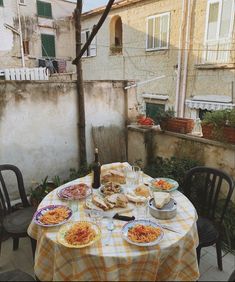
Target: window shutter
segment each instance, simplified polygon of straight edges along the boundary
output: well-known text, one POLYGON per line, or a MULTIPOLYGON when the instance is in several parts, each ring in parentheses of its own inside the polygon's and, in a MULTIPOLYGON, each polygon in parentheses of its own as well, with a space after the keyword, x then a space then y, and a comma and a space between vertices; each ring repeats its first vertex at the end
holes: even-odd
POLYGON ((96 36, 92 41, 90 47, 90 56, 96 56, 96 36))
POLYGON ((52 15, 51 3, 44 3, 44 14, 46 17, 50 17, 51 19, 52 15))
POLYGON ((167 47, 168 45, 168 40, 169 24, 169 15, 165 15, 161 17, 161 47, 167 47))
POLYGON ((38 16, 43 16, 44 14, 44 7, 42 2, 41 1, 37 1, 37 10, 38 16))
MULTIPOLYGON (((86 31, 82 31, 81 34, 81 39, 82 47, 83 47, 86 41, 86 31)), ((87 52, 85 52, 82 57, 87 57, 87 52)))
POLYGON ((3 6, 3 0, 0 0, 0 6, 3 6))
POLYGON ((53 35, 41 34, 42 50, 42 56, 45 57, 55 57, 55 36, 53 35))
POLYGON ((233 1, 229 0, 224 0, 223 3, 222 7, 221 24, 220 29, 220 33, 219 37, 222 38, 228 38, 230 34, 229 35, 230 29, 230 24, 232 19, 232 15, 233 1))
POLYGON ((40 1, 37 1, 37 8, 38 16, 52 18, 52 12, 51 3, 44 2, 40 1))
POLYGON ((155 29, 154 40, 154 48, 159 48, 161 45, 161 40, 160 25, 160 21, 161 17, 156 17, 155 20, 155 26, 154 31, 155 29))
POLYGON ((153 43, 154 45, 153 39, 154 39, 153 35, 153 31, 154 19, 152 18, 150 19, 148 19, 148 29, 147 33, 148 31, 147 40, 147 49, 151 49, 155 47, 154 46, 153 43))
POLYGON ((211 3, 209 7, 209 11, 208 28, 207 39, 210 40, 216 40, 217 34, 218 23, 219 17, 219 2, 215 2, 217 3, 211 3))

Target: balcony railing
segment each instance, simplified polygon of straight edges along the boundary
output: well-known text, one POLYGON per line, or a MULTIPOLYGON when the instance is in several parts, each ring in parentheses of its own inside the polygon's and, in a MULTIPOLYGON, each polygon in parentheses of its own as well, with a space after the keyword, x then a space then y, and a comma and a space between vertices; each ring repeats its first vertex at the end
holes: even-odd
POLYGON ((224 64, 224 63, 228 64, 235 63, 235 43, 231 43, 211 42, 210 43, 204 44, 199 44, 197 50, 196 64, 224 64))

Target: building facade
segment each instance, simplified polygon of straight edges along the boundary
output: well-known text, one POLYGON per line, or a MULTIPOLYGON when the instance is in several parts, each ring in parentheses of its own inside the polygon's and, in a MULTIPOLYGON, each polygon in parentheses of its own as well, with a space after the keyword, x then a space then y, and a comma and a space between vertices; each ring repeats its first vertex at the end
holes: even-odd
POLYGON ((48 0, 44 1, 34 0, 0 0, 0 69, 23 66, 28 67, 47 66, 53 72, 64 72, 73 70, 71 62, 75 55, 73 12, 75 8, 75 3, 70 1, 56 0, 57 1, 48 0))
MULTIPOLYGON (((83 71, 85 80, 121 79, 126 80, 133 80, 133 85, 137 90, 136 108, 148 114, 156 113, 160 109, 174 108, 177 116, 200 117, 208 110, 231 108, 235 106, 235 33, 234 22, 235 0, 229 0, 141 0, 122 0, 115 3, 104 24, 83 59, 83 71)), ((83 42, 104 11, 104 6, 83 14, 82 29, 83 27, 83 42)))

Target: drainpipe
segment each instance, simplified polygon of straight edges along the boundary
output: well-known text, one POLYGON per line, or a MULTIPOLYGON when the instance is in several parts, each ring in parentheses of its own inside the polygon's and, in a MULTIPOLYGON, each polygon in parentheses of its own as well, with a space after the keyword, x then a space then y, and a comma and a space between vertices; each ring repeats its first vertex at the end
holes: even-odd
POLYGON ((183 84, 181 101, 179 117, 184 117, 185 107, 186 88, 187 80, 188 65, 189 49, 190 38, 191 20, 190 16, 191 14, 191 0, 188 0, 187 16, 186 35, 185 43, 184 60, 184 69, 183 84))
POLYGON ((180 87, 181 71, 182 53, 182 46, 183 44, 182 39, 183 27, 185 11, 185 0, 182 0, 182 8, 181 23, 179 37, 179 44, 178 48, 179 48, 178 52, 178 56, 177 73, 177 79, 176 90, 175 107, 175 111, 177 118, 179 114, 179 99, 180 87))
POLYGON ((20 9, 19 0, 16 0, 17 6, 17 12, 19 27, 20 44, 21 55, 22 61, 22 66, 24 69, 25 65, 25 60, 24 55, 23 44, 22 31, 21 22, 20 9))

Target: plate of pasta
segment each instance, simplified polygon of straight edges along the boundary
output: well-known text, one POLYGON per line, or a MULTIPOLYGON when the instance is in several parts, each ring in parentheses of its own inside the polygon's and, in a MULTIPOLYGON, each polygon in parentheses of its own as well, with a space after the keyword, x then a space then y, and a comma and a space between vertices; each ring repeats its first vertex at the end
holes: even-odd
POLYGON ((168 178, 155 178, 155 179, 151 181, 151 185, 152 189, 159 191, 170 192, 176 190, 179 186, 178 182, 172 179, 168 178))
POLYGON ((69 207, 62 205, 50 205, 42 208, 37 211, 36 212, 33 217, 34 222, 39 225, 45 227, 50 227, 62 225, 70 219, 72 215, 72 211, 69 207))
POLYGON ((95 223, 87 221, 77 221, 75 222, 69 222, 62 226, 61 227, 57 235, 57 240, 58 242, 66 247, 71 248, 83 248, 89 246, 93 244, 101 238, 101 232, 99 227, 95 223))
POLYGON ((162 239, 164 235, 163 229, 162 229, 161 225, 149 220, 139 219, 141 220, 137 220, 131 221, 124 225, 122 229, 122 236, 126 241, 130 243, 138 246, 142 246, 146 247, 153 246, 159 243, 162 239))

